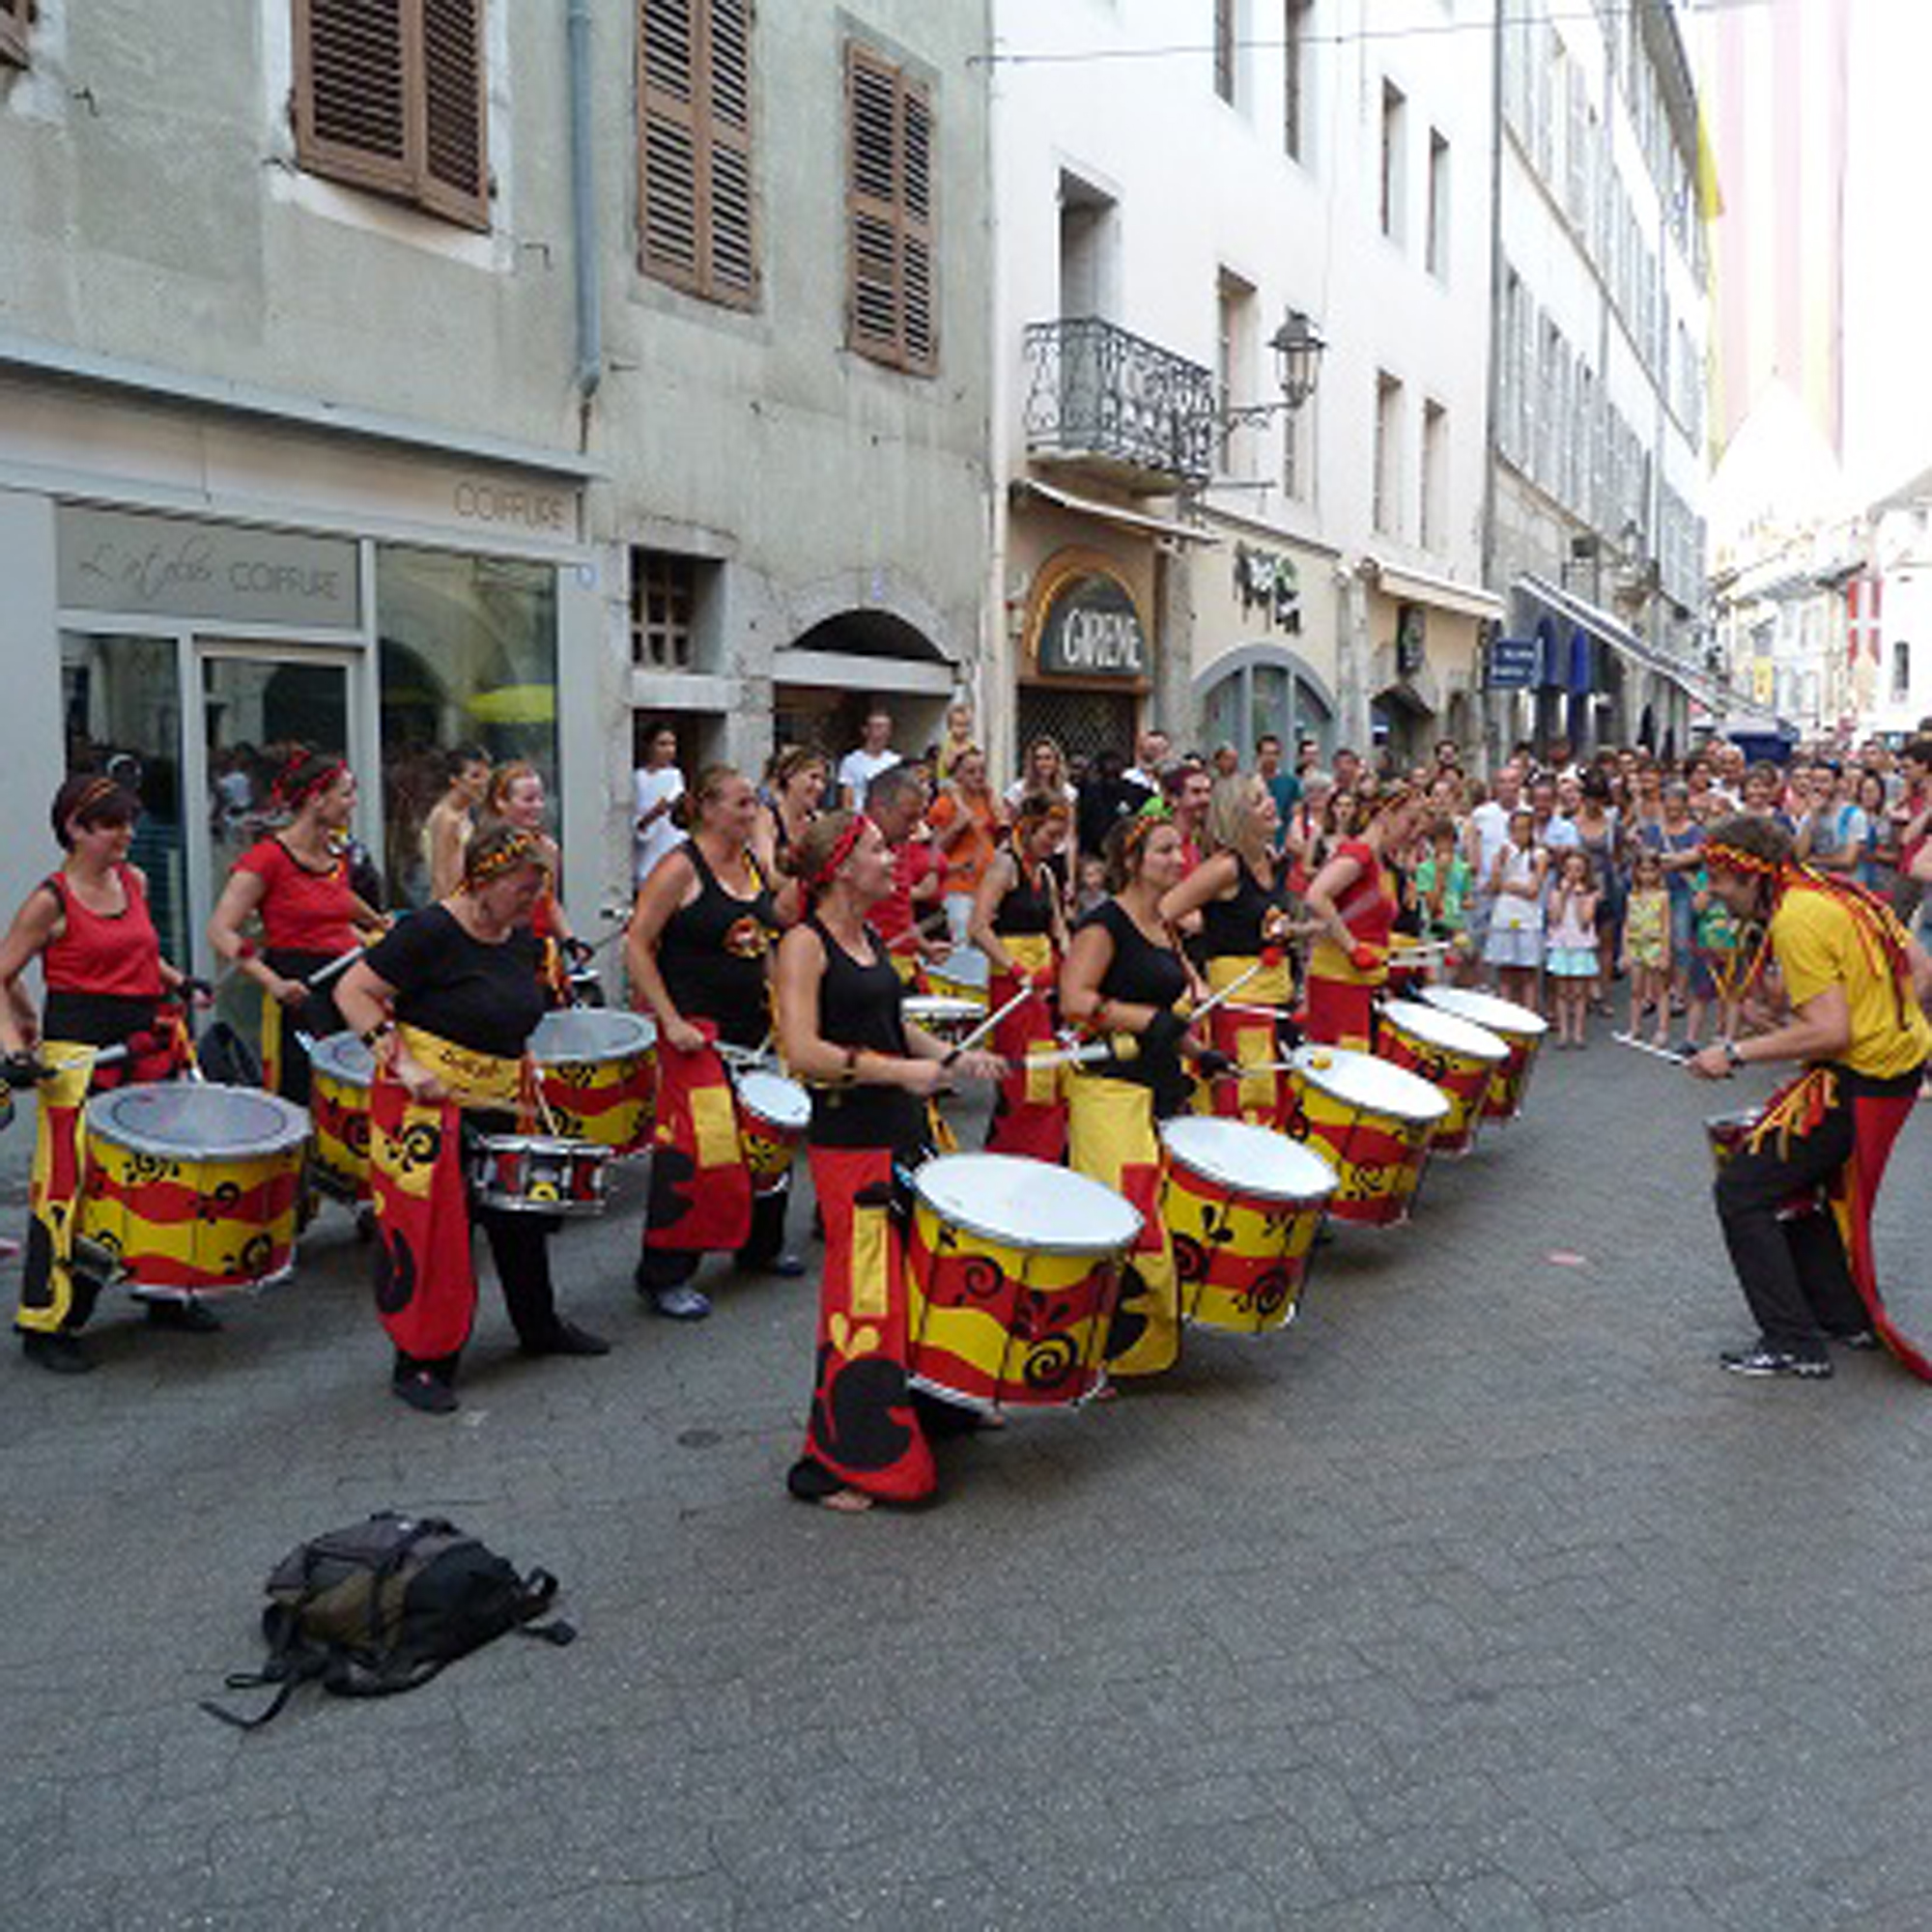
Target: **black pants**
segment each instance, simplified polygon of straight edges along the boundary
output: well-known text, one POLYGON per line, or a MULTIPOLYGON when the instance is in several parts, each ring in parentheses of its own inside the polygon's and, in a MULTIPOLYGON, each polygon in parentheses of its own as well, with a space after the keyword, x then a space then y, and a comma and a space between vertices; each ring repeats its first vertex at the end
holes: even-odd
MULTIPOLYGON (((783 1245, 785 1214, 790 1193, 789 1186, 778 1192, 753 1197, 750 1236, 734 1257, 739 1267, 762 1268, 779 1255, 783 1245)), ((648 1292, 679 1286, 691 1280, 703 1259, 702 1251, 645 1247, 642 1251, 635 1277, 639 1287, 648 1292)), ((647 1210, 646 1233, 652 1224, 647 1210)))
POLYGON ((1870 1318, 1853 1281, 1835 1218, 1827 1208, 1780 1220, 1778 1210, 1792 1196, 1813 1193, 1835 1177, 1851 1157, 1855 1144, 1855 1098, 1860 1094, 1895 1094, 1916 1089, 1917 1071, 1894 1080, 1878 1080, 1834 1067, 1835 1102, 1802 1139, 1794 1133, 1781 1151, 1774 1134, 1757 1152, 1741 1150, 1719 1174, 1714 1189, 1717 1210, 1739 1282, 1766 1344, 1775 1350, 1813 1358, 1824 1355, 1827 1337, 1858 1333, 1870 1327, 1870 1318))

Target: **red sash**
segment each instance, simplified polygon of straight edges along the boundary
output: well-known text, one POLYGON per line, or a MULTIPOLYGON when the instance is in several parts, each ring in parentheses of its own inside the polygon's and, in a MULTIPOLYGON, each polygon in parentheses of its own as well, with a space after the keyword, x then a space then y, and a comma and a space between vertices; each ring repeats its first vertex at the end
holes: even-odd
MULTIPOLYGON (((996 1107, 985 1145, 990 1151, 1028 1156, 1058 1165, 1064 1159, 1066 1142, 1066 1114, 1063 1068, 1027 1067, 1029 1047, 1052 1047, 1055 1036, 1054 1002, 1048 996, 1029 998, 998 1024, 989 1042, 991 1050, 1007 1060, 1011 1070, 999 1081, 996 1107)), ((999 974, 989 984, 989 1007, 995 1012, 1017 995, 1032 974, 999 974)))
POLYGON ((651 1208, 644 1247, 684 1253, 740 1249, 751 1236, 753 1200, 751 1175, 742 1156, 735 1095, 723 1062, 712 1046, 718 1032, 712 1022, 695 1021, 707 1044, 696 1052, 681 1052, 661 1040, 658 1055, 658 1099, 651 1166, 651 1208))
POLYGON ((1920 1380, 1932 1382, 1932 1361, 1895 1326, 1878 1291, 1870 1214, 1897 1135, 1915 1108, 1916 1094, 1854 1096, 1854 1153, 1826 1190, 1843 1243, 1852 1279, 1870 1317, 1874 1331, 1893 1356, 1920 1380))
POLYGON ((451 1099, 431 1105, 412 1100, 400 1083, 379 1071, 372 1083, 370 1105, 370 1183, 377 1215, 376 1302, 383 1324, 398 1350, 419 1361, 434 1361, 456 1354, 468 1342, 478 1298, 471 1245, 467 1183, 461 1149, 461 1108, 451 1099))

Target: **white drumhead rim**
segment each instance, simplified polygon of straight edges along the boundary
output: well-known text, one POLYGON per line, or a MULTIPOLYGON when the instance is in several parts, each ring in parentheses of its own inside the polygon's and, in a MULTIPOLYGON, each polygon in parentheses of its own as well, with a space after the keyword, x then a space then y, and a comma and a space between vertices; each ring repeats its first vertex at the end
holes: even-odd
POLYGON ((1500 1064, 1508 1058, 1510 1049, 1506 1041, 1492 1030, 1461 1014, 1417 1001, 1394 1000, 1383 1005, 1381 1019, 1400 1027, 1428 1044, 1470 1058, 1500 1064))
POLYGON ((1537 1039, 1548 1031, 1548 1022, 1531 1009, 1469 987, 1426 986, 1419 989, 1422 1002, 1469 1020, 1506 1037, 1515 1035, 1537 1039))
POLYGON ((1434 1082, 1376 1056, 1338 1046, 1302 1046, 1292 1057, 1297 1073, 1332 1098, 1414 1122, 1437 1122, 1451 1112, 1452 1102, 1434 1082), (1326 1065, 1315 1065, 1317 1055, 1325 1057, 1326 1065))
POLYGON ((538 1065, 599 1064, 634 1057, 654 1048, 657 1037, 655 1023, 646 1015, 610 1009, 573 1008, 547 1012, 532 1033, 528 1048, 538 1065), (574 1030, 591 1035, 592 1039, 564 1046, 544 1044, 547 1031, 554 1039, 574 1030), (600 1033, 606 1037, 599 1042, 593 1037, 600 1033))
POLYGON ((780 1128, 803 1132, 810 1121, 810 1100, 806 1089, 796 1081, 768 1069, 753 1068, 732 1075, 735 1093, 747 1111, 780 1128))
POLYGON ((961 1152, 938 1156, 923 1164, 913 1177, 917 1199, 945 1224, 1022 1252, 1080 1256, 1123 1253, 1139 1237, 1143 1224, 1139 1211, 1120 1194, 1090 1177, 1025 1156, 987 1152, 961 1152), (1024 1233, 1011 1224, 1020 1218, 1017 1203, 1023 1199, 1036 1226, 1024 1233), (1091 1217, 1087 1229, 1070 1224, 1080 1209, 1091 1217), (1054 1217, 1044 1239, 1037 1222, 1049 1213, 1054 1217), (1102 1216, 1111 1226, 1093 1226, 1102 1216))
POLYGON ((958 996, 931 994, 909 994, 902 1000, 902 1012, 906 1018, 922 1024, 929 1020, 977 1020, 983 1017, 985 1009, 980 1003, 958 996))
POLYGON ((1235 1194, 1294 1204, 1312 1204, 1332 1194, 1339 1182, 1331 1167, 1318 1152, 1284 1134, 1244 1122, 1206 1116, 1178 1117, 1160 1123, 1160 1137, 1172 1160, 1235 1194))
POLYGON ((274 1157, 300 1148, 310 1138, 310 1120, 306 1109, 258 1089, 201 1082, 172 1082, 121 1087, 91 1097, 85 1115, 88 1132, 128 1152, 177 1161, 234 1161, 274 1157), (230 1118, 250 1122, 249 1137, 213 1146, 205 1139, 188 1142, 172 1123, 199 1113, 209 1122, 218 1119, 225 1108, 230 1118), (147 1123, 131 1116, 150 1115, 147 1123))
POLYGON ((982 989, 988 986, 990 980, 990 966, 985 954, 976 949, 957 948, 951 952, 945 959, 933 962, 926 970, 928 977, 982 989))
POLYGON ((328 1036, 317 1042, 309 1054, 312 1069, 345 1086, 367 1088, 373 1083, 374 1054, 358 1036, 349 1031, 328 1036))
POLYGON ((509 1151, 557 1154, 572 1158, 587 1158, 600 1164, 614 1157, 616 1150, 605 1144, 558 1136, 513 1134, 478 1134, 473 1137, 472 1146, 492 1153, 509 1151))

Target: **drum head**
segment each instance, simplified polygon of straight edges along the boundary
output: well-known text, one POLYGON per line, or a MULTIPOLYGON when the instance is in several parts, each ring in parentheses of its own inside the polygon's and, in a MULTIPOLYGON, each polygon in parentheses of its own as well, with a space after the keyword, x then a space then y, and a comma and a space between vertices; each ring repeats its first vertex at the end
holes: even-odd
POLYGON ((1369 1054, 1334 1046, 1303 1046, 1292 1056, 1296 1068, 1308 1083, 1345 1103, 1406 1121, 1422 1122, 1438 1121, 1449 1113, 1451 1102, 1438 1087, 1416 1074, 1369 1054))
POLYGON ((985 1009, 978 1003, 961 997, 939 995, 907 995, 901 1004, 904 1019, 929 1030, 935 1026, 961 1023, 978 1023, 985 1018, 985 1009))
POLYGON ((1235 1120, 1204 1117, 1179 1117, 1161 1123, 1160 1136, 1174 1161, 1236 1193, 1290 1202, 1311 1202, 1331 1195, 1337 1183, 1333 1170, 1319 1154, 1284 1134, 1235 1120))
POLYGON ((1487 1028, 1458 1014, 1417 1002, 1398 1000, 1387 1003, 1382 1010, 1384 1019, 1425 1043, 1466 1058, 1500 1063, 1508 1058, 1508 1044, 1487 1028))
POLYGON ((740 1100, 750 1112, 781 1128, 803 1132, 809 1123, 810 1112, 810 1098, 804 1087, 786 1077, 762 1069, 753 1069, 735 1075, 735 1090, 740 1100))
POLYGON ((1539 1037, 1548 1031, 1548 1022, 1534 1010, 1516 1003, 1473 989, 1432 985, 1419 989, 1421 1000, 1428 1005, 1500 1034, 1539 1037))
POLYGON ((604 1009, 581 1008, 547 1012, 532 1034, 529 1047, 538 1063, 599 1062, 631 1057, 649 1050, 655 1044, 656 1025, 645 1015, 604 1009))
POLYGON ((317 1043, 310 1055, 311 1065, 316 1071, 344 1085, 367 1088, 372 1083, 374 1069, 374 1055, 357 1035, 348 1031, 329 1036, 317 1043))
POLYGON ((299 1148, 309 1137, 307 1111, 274 1095, 250 1089, 180 1083, 121 1088, 91 1098, 86 1111, 88 1130, 129 1151, 172 1159, 266 1156, 299 1148))
POLYGON ((989 966, 985 955, 976 949, 955 948, 944 958, 927 969, 929 977, 979 991, 983 994, 989 983, 989 966))
POLYGON ((1104 1254, 1122 1252, 1139 1236, 1142 1225, 1140 1213, 1116 1192, 1094 1179, 1060 1167, 1022 1156, 980 1152, 942 1155, 923 1165, 913 1179, 917 1197, 945 1222, 1022 1251, 1044 1250, 1062 1254, 1104 1254))

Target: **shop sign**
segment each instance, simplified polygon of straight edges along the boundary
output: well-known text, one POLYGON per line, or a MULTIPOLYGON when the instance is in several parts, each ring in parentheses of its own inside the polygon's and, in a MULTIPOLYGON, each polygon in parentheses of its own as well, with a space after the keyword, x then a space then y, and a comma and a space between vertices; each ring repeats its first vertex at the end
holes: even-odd
POLYGON ((1235 588, 1245 617, 1259 610, 1266 626, 1298 635, 1302 628, 1299 601, 1298 574, 1291 556, 1236 543, 1233 563, 1235 588))
POLYGON ((134 615, 347 629, 357 627, 360 614, 357 547, 355 541, 150 515, 64 505, 57 521, 58 594, 62 608, 134 615))
POLYGON ((1490 689, 1529 689, 1536 685, 1541 672, 1542 647, 1539 638, 1512 639, 1499 637, 1492 639, 1489 646, 1488 684, 1490 689))
POLYGON ((1148 674, 1148 654, 1144 630, 1130 595, 1116 579, 1091 573, 1071 580, 1055 597, 1039 634, 1037 667, 1042 674, 1141 678, 1148 674))
POLYGON ((456 515, 464 520, 562 538, 574 534, 574 496, 560 491, 502 485, 466 478, 456 481, 451 497, 456 515))

